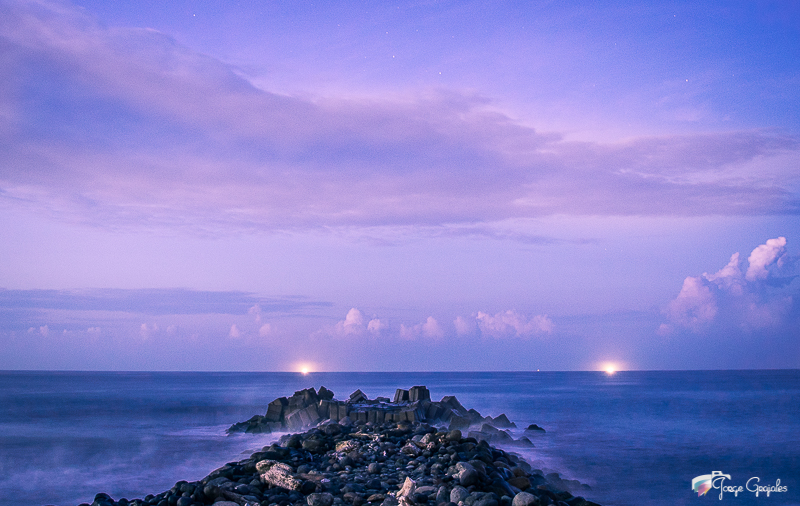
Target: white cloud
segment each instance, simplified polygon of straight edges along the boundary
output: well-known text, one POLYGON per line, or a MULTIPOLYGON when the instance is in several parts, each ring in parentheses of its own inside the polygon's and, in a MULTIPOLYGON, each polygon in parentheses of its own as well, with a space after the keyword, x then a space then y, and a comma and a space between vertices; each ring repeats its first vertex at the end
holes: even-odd
POLYGON ((365 330, 363 314, 356 308, 351 308, 348 312, 344 320, 337 322, 334 329, 334 333, 340 336, 355 336, 362 335, 365 330))
POLYGON ((365 323, 365 318, 362 312, 356 308, 351 308, 348 312, 343 320, 338 321, 335 325, 326 327, 319 330, 314 333, 316 335, 328 335, 341 338, 351 338, 362 337, 366 335, 378 336, 389 327, 385 321, 374 317, 365 323))
POLYGON ((794 278, 790 276, 780 277, 780 269, 789 262, 785 237, 778 237, 756 247, 748 258, 749 266, 745 275, 741 271, 739 253, 734 253, 727 264, 716 273, 686 278, 677 297, 668 303, 664 311, 668 321, 659 326, 657 334, 666 336, 680 329, 685 329, 697 334, 718 329, 736 330, 750 332, 763 329, 778 328, 787 324, 794 305, 793 295, 788 288, 794 278))
POLYGON ((99 336, 101 332, 101 328, 99 327, 88 327, 87 332, 90 336, 94 337, 98 337, 99 336))
POLYGON ((259 329, 259 336, 262 337, 266 337, 270 335, 272 331, 272 326, 268 323, 264 323, 259 329))
POLYGON ((457 318, 453 321, 457 334, 461 336, 471 335, 475 333, 477 329, 477 325, 474 318, 470 319, 465 318, 461 316, 457 316, 457 318))
POLYGON ((400 338, 407 340, 413 340, 422 337, 434 339, 438 339, 444 337, 444 331, 438 323, 436 319, 430 316, 424 322, 411 326, 407 326, 401 323, 400 330, 400 338))
POLYGON ((697 333, 712 322, 717 313, 717 307, 716 300, 709 287, 704 284, 700 277, 686 277, 681 290, 675 299, 668 304, 667 315, 672 323, 689 329, 697 333))
POLYGON ((261 323, 261 310, 260 305, 256 304, 254 305, 248 309, 248 314, 252 315, 254 317, 254 321, 257 323, 261 323))
POLYGON ((528 337, 539 334, 548 334, 553 331, 554 325, 551 319, 546 315, 535 315, 530 319, 514 310, 509 310, 492 315, 479 311, 475 317, 477 324, 483 335, 498 338, 513 336, 518 337, 528 337))
POLYGON ((780 268, 782 261, 782 256, 785 255, 786 237, 780 237, 767 240, 765 244, 761 245, 754 249, 748 258, 749 266, 746 273, 746 280, 753 281, 760 279, 766 279, 769 273, 767 268, 776 262, 780 268))
POLYGON ((444 336, 444 332, 443 331, 436 320, 430 315, 422 325, 422 333, 425 337, 436 338, 440 338, 444 336))
POLYGON ((373 318, 368 322, 367 326, 367 330, 371 333, 377 335, 388 328, 388 324, 385 322, 377 318, 373 318))
POLYGON ((722 288, 729 290, 738 295, 742 295, 744 288, 744 281, 742 273, 739 267, 739 252, 732 255, 728 264, 716 273, 710 275, 704 272, 703 277, 709 281, 713 282, 722 288))
POLYGON ((238 338, 242 336, 241 332, 236 324, 232 324, 230 328, 229 335, 230 338, 238 338))

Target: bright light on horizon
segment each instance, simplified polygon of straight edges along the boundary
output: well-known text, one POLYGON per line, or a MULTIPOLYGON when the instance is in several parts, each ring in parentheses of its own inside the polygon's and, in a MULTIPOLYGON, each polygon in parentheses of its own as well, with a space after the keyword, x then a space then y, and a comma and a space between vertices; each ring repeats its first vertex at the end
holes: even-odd
POLYGON ((602 370, 608 375, 612 375, 614 374, 618 371, 618 367, 613 363, 606 363, 602 366, 602 370))
POLYGON ((293 370, 303 375, 307 375, 317 369, 316 365, 312 363, 308 362, 300 362, 302 363, 297 363, 293 366, 293 370))

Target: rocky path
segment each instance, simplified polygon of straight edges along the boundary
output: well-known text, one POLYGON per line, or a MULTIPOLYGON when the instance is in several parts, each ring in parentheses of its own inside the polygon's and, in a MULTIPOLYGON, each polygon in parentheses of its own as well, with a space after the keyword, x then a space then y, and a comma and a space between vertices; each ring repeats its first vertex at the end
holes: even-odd
MULTIPOLYGON (((337 421, 328 418, 305 432, 283 435, 278 443, 263 448, 244 460, 229 463, 196 482, 179 482, 170 490, 140 499, 115 501, 106 494, 97 494, 93 506, 321 506, 598 506, 580 497, 572 495, 568 490, 574 482, 562 480, 554 473, 546 476, 516 455, 490 445, 489 440, 498 436, 486 428, 486 419, 477 415, 472 417, 483 429, 463 434, 459 428, 440 428, 426 421, 385 419, 381 423, 350 414, 369 411, 354 407, 368 399, 360 398, 350 406, 353 410, 337 421)), ((404 409, 416 401, 401 399, 397 402, 380 401, 385 412, 409 412, 394 408, 401 404, 404 409)), ((296 395, 311 397, 307 391, 299 391, 296 395)), ((295 404, 296 411, 309 409, 295 404)), ((505 432, 492 426, 493 431, 505 432)))

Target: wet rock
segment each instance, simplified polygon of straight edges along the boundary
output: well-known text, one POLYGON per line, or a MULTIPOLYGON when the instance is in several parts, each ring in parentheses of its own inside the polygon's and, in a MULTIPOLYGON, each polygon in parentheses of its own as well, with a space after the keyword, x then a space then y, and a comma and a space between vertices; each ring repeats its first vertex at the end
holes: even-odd
POLYGON ((265 460, 257 463, 256 468, 260 475, 262 482, 278 487, 284 488, 288 490, 300 490, 303 484, 294 476, 291 466, 284 463, 269 460, 265 460))
POLYGON ((313 493, 309 494, 306 498, 306 502, 308 506, 332 506, 334 501, 334 497, 332 494, 325 492, 321 493, 313 493))
POLYGON ((527 492, 520 492, 514 496, 512 506, 539 506, 540 502, 537 496, 534 495, 527 492))
POLYGON ((515 476, 507 480, 508 484, 521 490, 525 490, 531 487, 530 480, 525 476, 515 476))
POLYGON ((451 490, 449 499, 453 503, 457 504, 469 497, 470 495, 469 491, 462 486, 458 485, 451 490))

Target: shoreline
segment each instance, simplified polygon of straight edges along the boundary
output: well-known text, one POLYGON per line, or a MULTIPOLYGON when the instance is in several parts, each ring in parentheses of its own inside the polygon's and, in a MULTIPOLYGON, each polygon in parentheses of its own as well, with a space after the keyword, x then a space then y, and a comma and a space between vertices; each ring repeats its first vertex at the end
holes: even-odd
POLYGON ((290 398, 278 398, 270 404, 266 414, 232 426, 229 432, 265 432, 251 427, 293 428, 310 420, 308 430, 282 435, 280 440, 253 453, 249 458, 228 463, 195 482, 179 481, 169 490, 140 499, 115 501, 105 493, 96 494, 93 506, 335 506, 599 506, 579 496, 574 496, 569 490, 581 486, 578 482, 561 479, 557 473, 544 474, 515 453, 498 448, 495 444, 533 446, 528 438, 512 439, 507 431, 490 425, 487 421, 516 426, 503 415, 493 419, 464 408, 452 395, 432 403, 425 387, 397 391, 394 402, 382 397, 371 401, 359 389, 344 403, 333 400, 333 393, 322 387, 319 393, 312 388, 298 391, 290 398), (321 421, 320 403, 327 403, 326 419, 321 421), (429 412, 437 416, 429 422, 425 419, 429 412), (343 418, 333 405, 342 406, 343 418), (455 406, 444 411, 441 406, 455 406))

